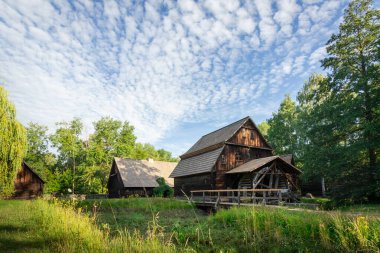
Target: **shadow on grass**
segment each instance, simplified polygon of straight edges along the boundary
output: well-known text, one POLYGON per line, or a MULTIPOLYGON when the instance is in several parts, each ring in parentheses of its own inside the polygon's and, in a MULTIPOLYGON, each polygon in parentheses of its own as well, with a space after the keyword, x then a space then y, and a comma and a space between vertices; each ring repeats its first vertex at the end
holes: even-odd
POLYGON ((39 239, 31 238, 32 239, 23 238, 17 239, 0 237, 0 251, 3 252, 48 252, 48 245, 52 243, 53 241, 48 238, 39 239))
POLYGON ((48 252, 48 246, 57 241, 57 240, 47 236, 43 238, 36 238, 33 231, 32 231, 25 226, 14 225, 4 224, 0 224, 0 252, 48 252))
MULTIPOLYGON (((3 232, 13 233, 16 232, 25 232, 30 230, 24 226, 12 225, 4 224, 0 224, 0 231, 3 232)), ((1 237, 0 239, 1 241, 1 237)))

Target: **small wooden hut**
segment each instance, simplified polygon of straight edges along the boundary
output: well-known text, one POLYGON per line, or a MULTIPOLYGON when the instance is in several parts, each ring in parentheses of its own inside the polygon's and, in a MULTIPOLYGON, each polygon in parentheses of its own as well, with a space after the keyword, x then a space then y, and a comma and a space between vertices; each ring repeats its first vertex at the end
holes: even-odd
POLYGON ((152 196, 154 188, 159 186, 156 179, 160 177, 164 178, 167 184, 172 187, 174 186, 173 179, 168 177, 178 163, 173 162, 155 161, 153 159, 143 160, 139 160, 124 158, 119 158, 115 157, 111 169, 107 185, 109 196, 114 198, 132 196, 130 195, 147 196, 152 196))
POLYGON ((43 194, 44 180, 29 166, 24 162, 23 161, 21 170, 17 173, 17 176, 14 185, 15 189, 13 197, 19 199, 29 199, 37 197, 42 195, 43 194))

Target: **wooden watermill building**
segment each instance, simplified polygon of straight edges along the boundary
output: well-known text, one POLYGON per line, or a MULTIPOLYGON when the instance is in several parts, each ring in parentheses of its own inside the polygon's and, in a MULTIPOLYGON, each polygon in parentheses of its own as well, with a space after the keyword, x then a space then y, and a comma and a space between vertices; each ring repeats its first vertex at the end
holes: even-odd
POLYGON ((215 131, 205 135, 198 140, 187 152, 180 156, 181 160, 169 177, 174 178, 175 195, 181 196, 195 190, 247 189, 283 189, 290 192, 297 189, 297 176, 302 172, 295 167, 292 155, 280 156, 275 156, 273 150, 250 117, 246 117, 242 119, 215 131))

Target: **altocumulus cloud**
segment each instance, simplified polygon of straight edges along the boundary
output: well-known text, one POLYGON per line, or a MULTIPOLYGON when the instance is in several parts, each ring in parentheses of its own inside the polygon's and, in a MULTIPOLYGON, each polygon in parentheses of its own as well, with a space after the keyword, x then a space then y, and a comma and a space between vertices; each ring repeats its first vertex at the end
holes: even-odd
MULTIPOLYGON (((253 115, 255 119, 268 117, 277 106, 285 93, 294 94, 308 74, 319 69, 319 61, 325 54, 324 44, 337 27, 347 2, 338 0, 322 1, 311 0, 307 1, 284 0, 274 1, 219 1, 215 0, 199 1, 188 0, 172 1, 90 1, 2 0, 0 4, 0 77, 17 106, 19 118, 25 123, 35 121, 52 127, 56 121, 68 120, 75 116, 81 117, 87 126, 100 117, 108 115, 118 119, 130 121, 135 127, 139 140, 158 144, 171 149, 177 154, 188 147, 176 151, 176 143, 170 142, 163 144, 169 132, 184 123, 208 123, 215 126, 246 115, 253 115)), ((193 142, 183 139, 187 144, 193 142)))

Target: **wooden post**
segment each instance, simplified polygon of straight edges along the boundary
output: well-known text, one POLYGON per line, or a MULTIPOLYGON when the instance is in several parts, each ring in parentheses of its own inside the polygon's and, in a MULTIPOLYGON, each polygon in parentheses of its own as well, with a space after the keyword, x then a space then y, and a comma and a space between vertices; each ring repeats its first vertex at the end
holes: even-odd
POLYGON ((326 193, 325 185, 325 181, 323 176, 321 180, 322 195, 324 198, 325 196, 325 191, 326 193))
POLYGON ((205 192, 203 192, 203 203, 205 203, 205 192))
POLYGON ((282 201, 282 192, 280 189, 279 194, 279 198, 278 203, 279 205, 282 201))
POLYGON ((263 204, 266 204, 266 191, 263 191, 263 204))
POLYGON ((190 202, 192 202, 193 198, 193 192, 191 192, 190 202))
POLYGON ((240 206, 240 191, 238 191, 238 206, 240 206))
POLYGON ((275 184, 274 188, 277 189, 278 187, 280 175, 278 172, 276 175, 275 184))

